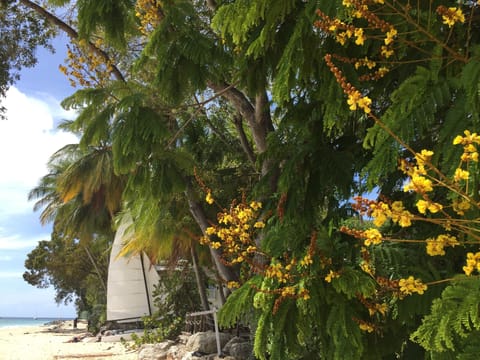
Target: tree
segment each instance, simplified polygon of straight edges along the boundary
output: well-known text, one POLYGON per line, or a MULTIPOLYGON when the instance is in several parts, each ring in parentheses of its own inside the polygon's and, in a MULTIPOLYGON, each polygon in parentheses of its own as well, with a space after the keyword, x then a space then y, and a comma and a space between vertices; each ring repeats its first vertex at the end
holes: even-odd
MULTIPOLYGON (((453 333, 443 328, 438 338, 447 348, 431 346, 428 325, 438 320, 450 300, 468 292, 468 287, 446 285, 444 278, 459 273, 464 258, 453 252, 446 260, 430 257, 416 240, 439 234, 432 221, 407 227, 408 213, 418 201, 415 194, 402 188, 409 175, 396 168, 399 157, 411 163, 428 148, 436 155, 427 161, 448 177, 456 173, 459 150, 452 150, 450 136, 478 126, 478 4, 470 1, 397 1, 383 0, 299 1, 248 0, 220 1, 214 6, 198 1, 136 2, 109 2, 77 1, 79 37, 87 41, 100 34, 111 48, 126 55, 126 80, 111 80, 79 91, 64 104, 81 108, 75 127, 82 130, 82 146, 97 146, 101 138, 110 140, 115 173, 128 178, 123 199, 150 231, 160 224, 165 239, 174 224, 184 226, 207 243, 224 280, 241 287, 232 293, 221 313, 222 323, 229 326, 243 319, 255 332, 255 355, 259 358, 291 359, 316 357, 338 359, 438 356, 439 351, 453 351, 453 338, 466 356, 475 352, 476 343, 467 346, 460 337, 474 338, 477 322, 447 321, 457 327, 453 333), (379 230, 341 231, 344 221, 351 222, 359 209, 348 204, 353 194, 375 188, 394 217, 379 230), (425 350, 409 340, 424 318, 427 323, 420 334, 425 350), (400 242, 381 242, 380 230, 404 239, 400 242), (225 266, 225 261, 233 257, 235 266, 225 266), (242 253, 229 253, 237 244, 242 253), (154 214, 145 215, 144 209, 155 209, 154 214)), ((448 191, 438 192, 434 201, 449 200, 448 191)), ((479 305, 466 296, 464 311, 479 305)), ((474 178, 469 188, 476 199, 478 185, 474 178)), ((149 248, 155 240, 151 236, 138 246, 149 248)), ((460 313, 471 316, 469 310, 460 313)))
POLYGON ((95 268, 92 264, 90 259, 86 255, 84 246, 78 242, 65 239, 62 234, 53 232, 50 240, 40 241, 36 248, 29 253, 25 262, 26 271, 23 276, 28 283, 34 286, 42 288, 53 286, 56 291, 56 301, 66 303, 74 301, 78 311, 91 311, 96 304, 105 304, 106 294, 102 285, 106 280, 108 264, 108 241, 98 238, 94 246, 90 246, 89 250, 95 259, 95 268))
MULTIPOLYGON (((36 64, 37 60, 35 56, 35 52, 38 47, 44 47, 54 51, 48 43, 54 34, 54 28, 48 25, 43 18, 33 11, 30 11, 21 5, 16 4, 12 1, 2 1, 0 4, 0 99, 5 97, 8 88, 18 80, 20 76, 20 69, 27 67, 32 67, 36 64)), ((0 101, 0 117, 3 117, 4 108, 2 107, 0 101)))

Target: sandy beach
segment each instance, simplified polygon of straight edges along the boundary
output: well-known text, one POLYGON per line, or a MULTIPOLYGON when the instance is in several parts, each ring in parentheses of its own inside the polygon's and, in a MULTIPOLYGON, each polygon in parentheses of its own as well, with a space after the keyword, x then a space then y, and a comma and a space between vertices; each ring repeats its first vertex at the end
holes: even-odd
POLYGON ((49 325, 26 327, 0 328, 0 360, 56 360, 64 359, 113 360, 137 360, 137 352, 126 349, 124 345, 120 342, 96 342, 96 338, 92 337, 86 337, 87 334, 85 324, 79 323, 77 329, 74 329, 72 321, 66 321, 58 325, 49 325), (72 342, 75 338, 81 340, 77 342, 72 342))

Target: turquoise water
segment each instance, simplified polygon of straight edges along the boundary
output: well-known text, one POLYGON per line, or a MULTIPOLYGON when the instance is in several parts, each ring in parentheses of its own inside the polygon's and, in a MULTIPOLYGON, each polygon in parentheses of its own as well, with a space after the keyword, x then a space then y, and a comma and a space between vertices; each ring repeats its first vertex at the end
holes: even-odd
POLYGON ((43 325, 49 323, 53 321, 64 320, 68 320, 70 319, 49 318, 45 318, 11 317, 0 317, 0 328, 9 327, 33 326, 38 326, 43 325))

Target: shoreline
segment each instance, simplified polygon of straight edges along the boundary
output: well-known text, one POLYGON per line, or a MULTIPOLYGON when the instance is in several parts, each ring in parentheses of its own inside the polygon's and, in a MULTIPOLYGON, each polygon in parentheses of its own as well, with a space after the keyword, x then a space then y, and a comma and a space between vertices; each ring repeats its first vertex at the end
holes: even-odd
POLYGON ((66 359, 111 360, 137 360, 137 351, 128 350, 120 341, 106 341, 96 342, 99 340, 87 332, 86 328, 86 324, 79 322, 77 330, 73 328, 73 321, 69 320, 53 324, 30 326, 16 326, 0 328, 0 352, 2 360, 55 360, 66 359))

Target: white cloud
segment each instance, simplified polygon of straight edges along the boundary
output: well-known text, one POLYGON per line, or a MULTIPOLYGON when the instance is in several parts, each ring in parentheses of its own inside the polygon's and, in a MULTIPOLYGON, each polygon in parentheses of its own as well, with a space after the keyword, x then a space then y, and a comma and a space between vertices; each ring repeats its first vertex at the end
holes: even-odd
POLYGON ((0 250, 16 250, 32 248, 36 246, 40 240, 49 239, 51 235, 41 236, 36 236, 35 238, 31 238, 25 239, 18 235, 2 236, 0 233, 0 250))
POLYGON ((27 213, 32 211, 33 203, 27 200, 28 193, 47 172, 46 165, 50 156, 56 151, 66 144, 77 142, 73 134, 57 131, 54 127, 54 118, 59 116, 63 118, 71 118, 73 114, 65 112, 59 105, 54 103, 51 97, 45 96, 43 100, 23 94, 13 86, 8 92, 6 98, 1 102, 6 108, 7 120, 0 121, 0 219, 12 214, 27 213))

